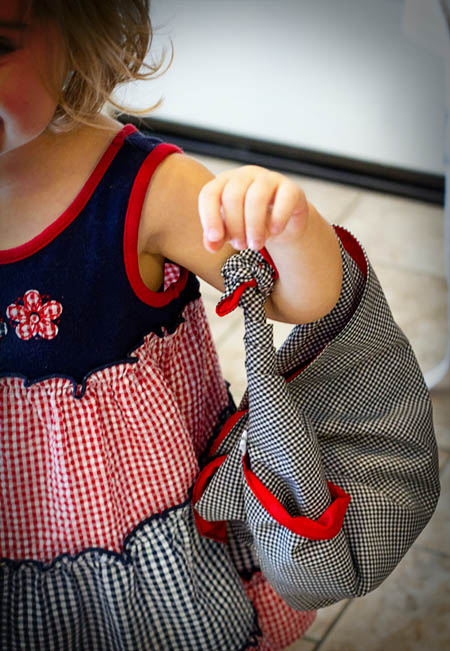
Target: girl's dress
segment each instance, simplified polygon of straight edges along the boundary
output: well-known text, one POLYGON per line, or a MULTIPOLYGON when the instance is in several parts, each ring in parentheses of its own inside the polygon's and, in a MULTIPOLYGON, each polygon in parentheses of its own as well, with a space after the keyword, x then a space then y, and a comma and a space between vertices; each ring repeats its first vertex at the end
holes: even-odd
MULTIPOLYGON (((300 637, 315 618, 315 609, 375 589, 393 569, 431 517, 439 494, 438 460, 429 397, 411 347, 393 319, 380 286, 360 245, 344 228, 336 227, 344 267, 340 300, 329 314, 314 323, 296 326, 277 354, 278 371, 291 379, 293 407, 276 423, 283 380, 266 367, 265 327, 257 327, 245 346, 255 346, 258 372, 271 376, 259 395, 248 358, 249 391, 237 410, 221 372, 195 275, 166 259, 163 289, 156 293, 147 289, 139 276, 137 245, 141 209, 153 171, 166 156, 181 149, 126 125, 112 142, 75 201, 48 229, 25 245, 0 252, 0 649, 223 651, 284 649, 300 637), (309 513, 310 497, 325 489, 325 477, 334 493, 331 506, 309 513), (250 411, 248 447, 241 426, 250 411), (261 422, 261 394, 271 416, 261 422)), ((267 251, 233 255, 225 264, 237 277, 216 309, 233 309, 257 280, 241 276, 240 262, 248 260, 257 277, 264 277, 267 251)))
POLYGON ((315 612, 296 612, 286 605, 265 580, 255 562, 241 567, 228 547, 199 533, 192 513, 192 491, 204 450, 236 408, 223 378, 195 276, 166 259, 163 289, 156 293, 147 289, 138 275, 137 234, 142 205, 153 171, 166 156, 181 150, 127 124, 115 137, 76 199, 54 223, 27 244, 0 252, 0 410, 0 645, 1 649, 195 650, 282 649, 300 636, 315 618, 315 612))

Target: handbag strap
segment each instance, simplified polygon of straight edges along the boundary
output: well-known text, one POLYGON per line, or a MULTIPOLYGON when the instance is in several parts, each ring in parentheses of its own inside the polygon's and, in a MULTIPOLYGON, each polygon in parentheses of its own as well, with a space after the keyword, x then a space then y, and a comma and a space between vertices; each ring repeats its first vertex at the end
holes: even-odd
POLYGON ((267 317, 265 307, 266 298, 272 293, 278 273, 270 256, 266 250, 256 251, 249 249, 245 249, 227 259, 221 270, 225 285, 225 291, 216 307, 216 311, 219 316, 223 316, 235 309, 238 305, 244 310, 245 330, 244 340, 246 355, 246 367, 248 380, 250 385, 251 378, 256 372, 265 375, 276 375, 276 353, 273 343, 273 325, 267 323, 267 317))

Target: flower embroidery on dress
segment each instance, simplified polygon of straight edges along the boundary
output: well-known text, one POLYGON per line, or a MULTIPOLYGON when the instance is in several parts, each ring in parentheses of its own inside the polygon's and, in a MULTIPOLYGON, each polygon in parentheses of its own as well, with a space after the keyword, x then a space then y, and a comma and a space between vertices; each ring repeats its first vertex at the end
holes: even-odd
POLYGON ((8 331, 8 328, 6 323, 0 318, 0 339, 6 335, 8 331))
POLYGON ((23 298, 23 305, 16 303, 9 305, 6 311, 8 318, 12 321, 17 321, 18 323, 14 325, 16 334, 21 339, 28 340, 35 336, 47 339, 53 339, 58 333, 58 326, 52 321, 58 318, 62 312, 62 306, 59 302, 52 300, 42 303, 42 298, 40 294, 37 290, 32 289, 27 291, 23 298))

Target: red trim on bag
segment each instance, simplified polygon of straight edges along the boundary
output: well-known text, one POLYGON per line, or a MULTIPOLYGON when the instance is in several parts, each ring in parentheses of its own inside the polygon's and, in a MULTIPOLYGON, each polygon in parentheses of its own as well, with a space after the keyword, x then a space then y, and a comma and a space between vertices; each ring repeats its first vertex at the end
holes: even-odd
POLYGON ((248 408, 241 411, 237 411, 231 416, 228 419, 225 423, 214 442, 207 456, 213 456, 223 441, 236 423, 248 412, 248 408))
POLYGON ((193 508, 195 522, 198 530, 201 535, 215 540, 224 543, 228 542, 226 527, 226 521, 208 521, 202 518, 195 509, 195 505, 199 500, 206 489, 212 476, 227 458, 227 454, 217 458, 204 467, 198 476, 193 488, 193 496, 192 501, 194 509, 193 508))
POLYGON ((107 148, 91 174, 76 197, 64 212, 46 228, 36 236, 27 242, 19 246, 3 250, 0 250, 0 264, 5 264, 20 261, 30 256, 43 248, 53 240, 71 224, 79 214, 86 204, 104 175, 110 164, 121 147, 126 137, 138 130, 133 124, 127 124, 116 134, 107 148))
POLYGON ((329 540, 336 536, 341 529, 346 511, 351 498, 344 490, 328 481, 327 483, 333 502, 316 521, 304 516, 290 516, 284 507, 256 476, 250 469, 249 464, 248 451, 243 457, 243 469, 249 488, 262 506, 279 524, 296 534, 312 540, 329 540))
MULTIPOLYGON (((248 485, 253 494, 268 514, 282 526, 296 534, 312 540, 328 540, 334 538, 341 529, 351 496, 338 486, 329 481, 327 483, 332 500, 331 504, 317 520, 313 520, 304 516, 290 516, 283 505, 277 499, 264 485, 250 469, 248 452, 242 457, 244 475, 248 485)), ((193 500, 195 522, 200 534, 223 543, 227 543, 226 521, 206 521, 195 511, 195 505, 202 496, 214 474, 226 459, 227 455, 218 457, 205 466, 200 473, 193 488, 193 500)))
POLYGON ((219 316, 224 316, 234 310, 238 306, 240 298, 245 290, 249 287, 254 287, 258 284, 255 279, 250 280, 242 283, 235 289, 233 293, 225 298, 217 304, 216 309, 216 314, 219 316))
POLYGON ((271 266, 275 273, 274 274, 274 281, 278 279, 279 275, 278 271, 272 258, 269 253, 265 247, 263 247, 263 248, 259 250, 259 252, 269 264, 271 266))
MULTIPOLYGON (((255 287, 257 284, 255 279, 250 280, 242 283, 235 289, 233 293, 225 298, 216 305, 216 314, 219 316, 224 316, 234 310, 238 305, 243 292, 249 287, 255 287)), ((264 246, 259 252, 274 270, 274 281, 278 279, 279 275, 278 271, 271 256, 264 246)), ((261 266, 260 262, 258 266, 261 266)))
POLYGON ((136 177, 131 191, 125 220, 123 250, 126 273, 131 287, 138 298, 146 304, 157 307, 165 306, 180 295, 186 285, 189 273, 187 269, 180 267, 180 275, 177 281, 163 292, 156 292, 147 288, 140 275, 138 261, 138 233, 142 210, 149 183, 156 168, 170 153, 184 153, 181 149, 175 145, 165 143, 161 143, 151 151, 142 164, 136 177))
POLYGON ((343 227, 337 226, 332 226, 338 235, 345 249, 356 263, 365 277, 367 277, 368 269, 367 262, 362 247, 353 235, 343 227))
POLYGON ((326 347, 327 346, 323 346, 317 353, 313 359, 309 361, 297 368, 293 371, 292 370, 291 375, 289 375, 285 378, 288 383, 290 382, 313 363, 326 347))

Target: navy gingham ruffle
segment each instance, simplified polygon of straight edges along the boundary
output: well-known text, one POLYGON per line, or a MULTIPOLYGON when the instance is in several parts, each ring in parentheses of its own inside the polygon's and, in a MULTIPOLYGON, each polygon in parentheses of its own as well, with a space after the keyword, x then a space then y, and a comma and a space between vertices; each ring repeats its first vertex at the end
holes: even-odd
POLYGON ((98 548, 90 548, 76 555, 63 554, 49 562, 0 559, 0 649, 5 650, 39 650, 60 651, 91 650, 108 651, 149 649, 169 651, 189 651, 227 649, 242 651, 258 647, 262 634, 258 621, 257 611, 246 595, 227 550, 215 542, 200 536, 194 522, 190 495, 188 500, 144 521, 126 537, 121 554, 98 548))

